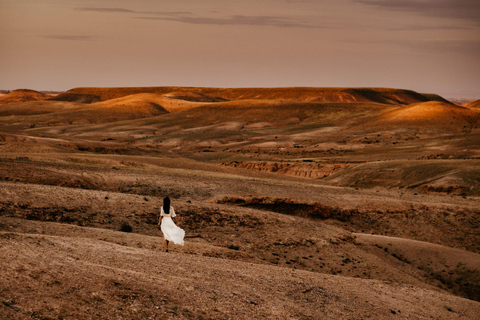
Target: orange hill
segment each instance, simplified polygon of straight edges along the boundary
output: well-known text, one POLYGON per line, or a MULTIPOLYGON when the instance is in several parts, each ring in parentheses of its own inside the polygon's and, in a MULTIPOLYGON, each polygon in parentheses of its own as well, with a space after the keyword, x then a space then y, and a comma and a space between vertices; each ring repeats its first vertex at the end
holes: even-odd
POLYGON ((161 105, 162 101, 162 97, 154 94, 135 94, 105 101, 95 103, 90 106, 93 108, 99 110, 108 110, 116 113, 135 114, 138 116, 142 114, 142 117, 153 116, 168 113, 161 105))
POLYGON ((44 94, 37 91, 26 89, 19 89, 11 92, 3 97, 0 98, 0 104, 12 103, 19 102, 24 102, 33 101, 46 100, 48 97, 44 94))
POLYGON ((426 128, 433 127, 445 129, 449 131, 470 131, 480 124, 480 112, 448 103, 432 101, 428 102, 416 103, 387 112, 374 118, 363 125, 366 127, 377 128, 381 127, 385 128, 402 127, 411 127, 426 128))
POLYGON ((422 94, 409 90, 382 88, 323 88, 301 87, 273 88, 212 88, 190 87, 126 87, 124 88, 75 88, 61 94, 54 98, 56 100, 81 102, 88 103, 108 100, 134 94, 143 93, 170 94, 180 97, 188 97, 183 100, 201 99, 197 102, 206 102, 206 95, 210 101, 255 99, 266 100, 282 100, 302 102, 331 102, 335 103, 358 102, 373 102, 387 104, 404 105, 419 102, 432 101, 432 100, 445 102, 446 100, 436 95, 422 94), (192 97, 195 93, 198 97, 192 97))
POLYGON ((171 112, 177 112, 211 104, 212 103, 223 102, 226 100, 201 94, 186 92, 174 92, 162 95, 154 93, 140 93, 102 101, 90 104, 89 107, 123 113, 127 112, 139 114, 144 113, 142 114, 153 116, 171 112))

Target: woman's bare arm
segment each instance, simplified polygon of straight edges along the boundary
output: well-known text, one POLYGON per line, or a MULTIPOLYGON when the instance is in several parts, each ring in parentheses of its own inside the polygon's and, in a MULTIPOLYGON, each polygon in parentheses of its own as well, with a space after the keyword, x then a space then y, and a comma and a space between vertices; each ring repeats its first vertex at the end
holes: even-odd
POLYGON ((160 216, 158 224, 158 228, 159 227, 161 226, 161 222, 163 218, 163 216, 160 216))

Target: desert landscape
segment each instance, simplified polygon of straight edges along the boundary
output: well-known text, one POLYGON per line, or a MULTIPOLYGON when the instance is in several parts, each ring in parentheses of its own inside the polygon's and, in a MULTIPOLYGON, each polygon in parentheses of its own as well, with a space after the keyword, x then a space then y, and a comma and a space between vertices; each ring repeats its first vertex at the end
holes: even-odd
POLYGON ((61 92, 41 92, 23 89, 0 93, 0 319, 480 319, 480 100, 458 105, 436 94, 389 88, 326 88, 304 87, 262 88, 158 87, 91 88, 83 87, 61 92), (169 195, 185 234, 185 246, 171 246, 168 253, 164 251, 162 234, 157 226, 162 200, 169 195))

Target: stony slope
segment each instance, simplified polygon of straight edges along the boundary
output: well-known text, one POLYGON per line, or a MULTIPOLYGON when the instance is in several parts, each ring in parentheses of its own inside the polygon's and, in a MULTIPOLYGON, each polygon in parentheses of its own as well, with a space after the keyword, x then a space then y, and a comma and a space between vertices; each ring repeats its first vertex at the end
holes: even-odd
MULTIPOLYGON (((358 279, 314 273, 300 270, 175 253, 169 254, 146 248, 134 248, 91 239, 8 232, 0 232, 0 242, 2 247, 0 263, 3 271, 0 277, 2 306, 2 314, 12 319, 42 318, 95 318, 128 317, 138 319, 147 319, 152 317, 183 319, 211 318, 220 319, 248 319, 323 318, 340 319, 354 317, 378 319, 393 317, 401 319, 421 319, 433 317, 437 319, 473 319, 480 310, 479 303, 429 289, 408 285, 399 286, 379 281, 358 279)), ((142 244, 147 239, 137 236, 135 241, 142 244)), ((127 241, 130 235, 121 234, 127 241)))

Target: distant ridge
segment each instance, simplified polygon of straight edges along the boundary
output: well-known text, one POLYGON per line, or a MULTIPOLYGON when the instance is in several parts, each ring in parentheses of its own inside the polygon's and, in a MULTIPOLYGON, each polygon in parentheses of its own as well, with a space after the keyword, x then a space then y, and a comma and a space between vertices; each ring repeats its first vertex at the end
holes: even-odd
MULTIPOLYGON (((58 101, 75 102, 80 103, 84 103, 88 104, 93 103, 100 102, 103 100, 98 95, 83 93, 76 93, 68 91, 60 94, 48 100, 58 101)), ((122 97, 124 96, 119 96, 122 97)))
POLYGON ((480 99, 478 100, 477 100, 470 102, 465 105, 465 107, 469 108, 480 109, 480 99))
POLYGON ((135 94, 144 93, 166 94, 173 93, 177 96, 184 94, 190 97, 195 94, 208 96, 212 99, 237 100, 255 99, 266 100, 281 100, 301 102, 330 103, 369 102, 398 105, 405 105, 418 102, 435 101, 447 102, 448 101, 437 95, 431 94, 423 94, 410 90, 386 88, 326 88, 304 87, 262 88, 216 88, 194 87, 135 87, 113 88, 75 88, 59 95, 53 99, 59 101, 68 101, 86 103, 98 102, 135 94))

